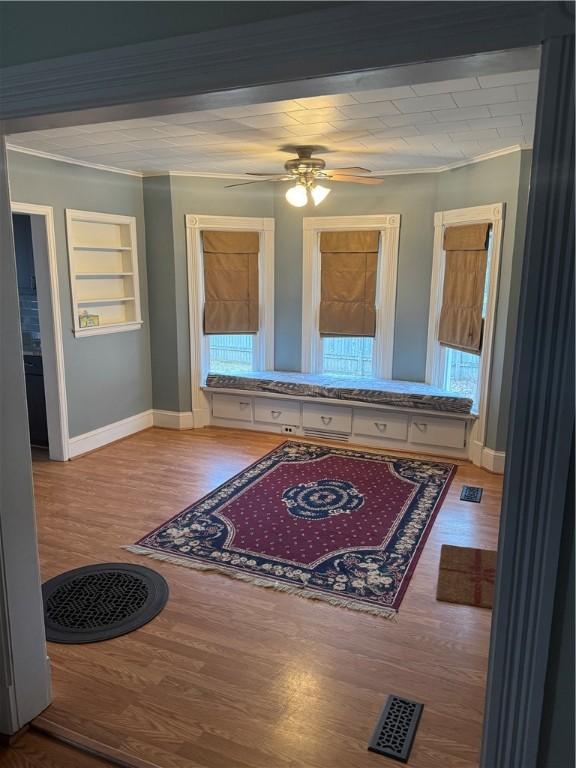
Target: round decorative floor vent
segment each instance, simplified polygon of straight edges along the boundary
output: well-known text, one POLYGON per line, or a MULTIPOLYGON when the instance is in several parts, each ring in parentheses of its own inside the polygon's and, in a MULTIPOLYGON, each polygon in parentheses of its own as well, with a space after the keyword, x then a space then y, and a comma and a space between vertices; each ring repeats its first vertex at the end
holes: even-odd
POLYGON ((131 632, 152 620, 165 606, 169 593, 168 585, 163 577, 149 568, 125 563, 107 563, 86 566, 66 572, 51 579, 42 586, 46 639, 51 642, 75 644, 96 642, 113 638, 131 632))

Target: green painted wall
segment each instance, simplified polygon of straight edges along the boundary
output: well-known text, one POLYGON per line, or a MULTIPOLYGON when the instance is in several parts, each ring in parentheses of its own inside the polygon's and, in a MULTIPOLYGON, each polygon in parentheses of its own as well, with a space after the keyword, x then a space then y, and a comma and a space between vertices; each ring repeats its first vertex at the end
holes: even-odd
POLYGON ((54 209, 57 256, 70 436, 74 437, 150 409, 152 402, 146 263, 146 247, 142 179, 124 174, 111 173, 9 151, 8 162, 11 199, 15 201, 48 205, 54 209), (65 208, 136 216, 142 310, 144 325, 140 330, 80 338, 74 337, 65 222, 65 208))
POLYGON ((436 174, 413 174, 387 177, 382 185, 373 187, 341 183, 334 184, 332 193, 316 210, 292 208, 284 199, 285 185, 274 187, 276 230, 276 292, 275 305, 276 367, 280 370, 300 370, 301 357, 302 271, 302 219, 306 216, 332 216, 400 213, 401 217, 399 249, 393 376, 398 379, 423 381, 425 376, 427 331, 432 254, 434 201, 437 181, 436 174))
POLYGON ((153 391, 154 408, 186 412, 191 410, 191 377, 185 215, 192 214, 263 217, 274 217, 274 209, 271 186, 266 183, 251 186, 249 191, 225 187, 231 180, 199 178, 186 176, 167 176, 145 179, 144 191, 147 231, 151 236, 148 246, 150 300, 151 304, 153 391), (168 212, 166 205, 171 205, 171 218, 168 212), (161 328, 155 329, 157 317, 161 328), (166 333, 172 333, 168 343, 166 333))

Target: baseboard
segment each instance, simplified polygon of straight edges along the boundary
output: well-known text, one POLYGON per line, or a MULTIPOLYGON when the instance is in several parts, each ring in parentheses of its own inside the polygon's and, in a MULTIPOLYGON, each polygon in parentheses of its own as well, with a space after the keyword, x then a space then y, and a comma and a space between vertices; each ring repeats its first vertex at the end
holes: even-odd
POLYGON ((73 458, 89 452, 153 426, 154 421, 152 409, 125 419, 69 439, 69 457, 73 458))
POLYGON ((484 446, 476 440, 471 442, 469 455, 471 460, 476 466, 480 466, 496 474, 503 474, 505 465, 505 452, 499 451, 495 451, 484 446))
POLYGON ((193 429, 195 425, 195 420, 193 412, 178 412, 154 409, 153 414, 153 422, 155 427, 170 429, 183 430, 193 429))
POLYGON ((495 473, 500 474, 504 474, 506 453, 502 451, 497 451, 484 447, 482 453, 482 466, 488 470, 495 473))

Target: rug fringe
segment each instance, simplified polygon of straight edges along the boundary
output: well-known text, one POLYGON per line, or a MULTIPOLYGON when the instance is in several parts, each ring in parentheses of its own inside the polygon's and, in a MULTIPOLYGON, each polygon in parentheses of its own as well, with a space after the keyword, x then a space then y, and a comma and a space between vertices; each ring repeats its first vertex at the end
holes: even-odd
POLYGON ((217 572, 238 580, 251 583, 258 586, 296 595, 302 598, 322 601, 338 607, 378 616, 387 620, 395 620, 397 616, 397 610, 391 608, 366 605, 343 597, 328 595, 303 587, 283 583, 270 579, 266 579, 246 573, 233 571, 217 564, 207 564, 174 555, 168 555, 137 545, 123 545, 121 548, 134 554, 143 555, 156 560, 165 562, 195 570, 217 572))

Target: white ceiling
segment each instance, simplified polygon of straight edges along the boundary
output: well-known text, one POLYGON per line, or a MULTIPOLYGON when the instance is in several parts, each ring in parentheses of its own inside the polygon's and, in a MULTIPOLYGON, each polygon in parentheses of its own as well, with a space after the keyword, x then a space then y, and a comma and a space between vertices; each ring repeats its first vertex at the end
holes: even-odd
POLYGON ((247 172, 280 172, 288 156, 281 146, 310 144, 324 147, 328 168, 357 165, 371 169, 374 173, 439 168, 518 145, 528 147, 532 145, 536 105, 538 69, 530 69, 432 82, 235 107, 16 134, 10 137, 9 144, 78 161, 144 173, 179 172, 238 175, 247 172))

